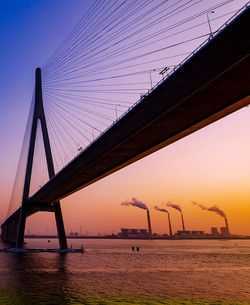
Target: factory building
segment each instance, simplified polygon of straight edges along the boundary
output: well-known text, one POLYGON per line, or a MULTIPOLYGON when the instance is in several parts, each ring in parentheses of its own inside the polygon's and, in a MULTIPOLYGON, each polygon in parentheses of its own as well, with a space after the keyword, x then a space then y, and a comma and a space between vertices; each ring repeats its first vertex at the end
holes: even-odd
POLYGON ((182 230, 178 230, 176 234, 174 235, 178 238, 195 238, 204 237, 205 234, 204 231, 196 231, 192 230, 194 231, 184 230, 186 231, 182 230))
POLYGON ((227 226, 225 227, 220 227, 220 231, 222 236, 226 236, 230 235, 229 232, 229 230, 227 226))
POLYGON ((127 228, 121 228, 121 230, 118 234, 118 237, 121 238, 149 238, 147 237, 151 236, 151 231, 150 233, 147 229, 143 229, 127 228))
POLYGON ((78 232, 70 232, 69 235, 69 237, 78 237, 78 232))
POLYGON ((219 231, 218 231, 217 227, 211 227, 211 235, 216 236, 220 235, 219 234, 219 231))

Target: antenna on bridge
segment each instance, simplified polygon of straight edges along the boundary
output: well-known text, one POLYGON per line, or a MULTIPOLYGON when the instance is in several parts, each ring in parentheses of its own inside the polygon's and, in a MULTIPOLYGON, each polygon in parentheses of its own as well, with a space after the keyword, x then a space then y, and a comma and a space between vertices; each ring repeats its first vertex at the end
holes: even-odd
POLYGON ((56 221, 57 228, 60 247, 62 249, 67 249, 67 244, 61 209, 59 201, 55 202, 43 203, 38 203, 30 201, 29 195, 33 162, 35 145, 37 129, 38 120, 40 120, 43 140, 47 164, 49 179, 53 178, 55 175, 53 160, 51 150, 48 132, 44 110, 43 104, 42 87, 42 83, 41 68, 36 68, 35 77, 35 102, 29 146, 28 157, 27 161, 24 185, 22 201, 22 205, 20 211, 20 215, 18 228, 18 232, 16 244, 16 248, 22 248, 23 246, 25 228, 26 218, 30 215, 35 213, 39 211, 47 211, 54 212, 56 221))

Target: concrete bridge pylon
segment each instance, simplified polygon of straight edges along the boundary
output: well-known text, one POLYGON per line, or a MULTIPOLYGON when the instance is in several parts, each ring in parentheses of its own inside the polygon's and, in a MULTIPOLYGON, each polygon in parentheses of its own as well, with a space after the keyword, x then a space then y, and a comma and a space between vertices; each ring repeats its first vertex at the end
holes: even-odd
POLYGON ((35 102, 32 123, 29 145, 24 184, 22 200, 22 204, 15 214, 11 223, 4 223, 2 226, 2 236, 5 241, 13 242, 15 241, 17 248, 22 248, 24 243, 24 238, 26 219, 29 216, 39 211, 46 211, 53 212, 55 216, 60 248, 65 250, 67 247, 67 243, 63 220, 60 203, 59 201, 43 204, 29 200, 30 187, 32 170, 38 122, 40 120, 42 134, 49 179, 52 179, 55 175, 53 160, 48 132, 44 110, 43 104, 42 87, 42 80, 41 69, 37 67, 35 74, 35 102))

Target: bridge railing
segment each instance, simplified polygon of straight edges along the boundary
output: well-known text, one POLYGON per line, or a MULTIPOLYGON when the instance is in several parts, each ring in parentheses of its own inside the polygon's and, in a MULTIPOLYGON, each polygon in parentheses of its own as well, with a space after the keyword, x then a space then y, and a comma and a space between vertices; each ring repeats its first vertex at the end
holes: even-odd
POLYGON ((216 35, 229 25, 230 23, 244 11, 249 7, 250 3, 250 1, 249 1, 241 8, 233 15, 220 27, 215 31, 216 35))
MULTIPOLYGON (((199 46, 186 57, 168 73, 166 77, 165 77, 161 80, 154 86, 150 89, 148 91, 145 95, 145 96, 149 94, 153 91, 163 82, 167 79, 180 68, 194 55, 199 51, 209 42, 220 33, 237 17, 246 9, 247 9, 250 4, 250 1, 249 1, 233 15, 220 27, 215 31, 206 35, 210 36, 202 42, 199 46)), ((118 120, 122 117, 135 106, 142 101, 140 99, 123 114, 118 120)))
MULTIPOLYGON (((103 131, 92 141, 82 150, 80 154, 87 150, 89 147, 101 137, 110 129, 116 124, 134 108, 140 103, 144 100, 144 98, 150 94, 159 86, 166 80, 186 63, 209 42, 213 39, 220 33, 234 20, 249 7, 250 3, 250 1, 249 1, 234 14, 221 26, 215 31, 211 33, 202 36, 200 37, 207 36, 208 36, 208 38, 204 40, 201 44, 186 57, 177 65, 164 77, 158 82, 150 89, 139 99, 131 106, 119 117, 110 125, 103 131)), ((68 163, 70 163, 79 156, 77 155, 68 163)), ((60 172, 68 165, 66 165, 58 172, 60 172)))

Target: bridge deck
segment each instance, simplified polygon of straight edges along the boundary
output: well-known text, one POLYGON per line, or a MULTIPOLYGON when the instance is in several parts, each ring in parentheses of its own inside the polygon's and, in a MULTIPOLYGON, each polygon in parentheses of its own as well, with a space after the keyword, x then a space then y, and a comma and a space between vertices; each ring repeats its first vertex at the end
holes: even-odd
POLYGON ((250 77, 249 60, 250 31, 249 22, 250 18, 249 14, 250 10, 247 9, 235 20, 158 87, 153 91, 87 149, 83 152, 29 199, 34 202, 50 202, 60 199, 145 156, 211 123, 244 106, 249 104, 249 81, 250 77))
MULTIPOLYGON (((45 203, 49 203, 62 198, 143 157, 241 108, 250 103, 249 93, 250 89, 249 81, 250 77, 249 61, 250 34, 249 17, 249 7, 235 20, 159 86, 147 96, 111 128, 64 168, 52 179, 30 198, 31 206, 29 215, 39 210, 50 210, 45 203)), ((20 210, 19 208, 13 215, 6 220, 5 224, 14 220, 18 222, 20 210)))

